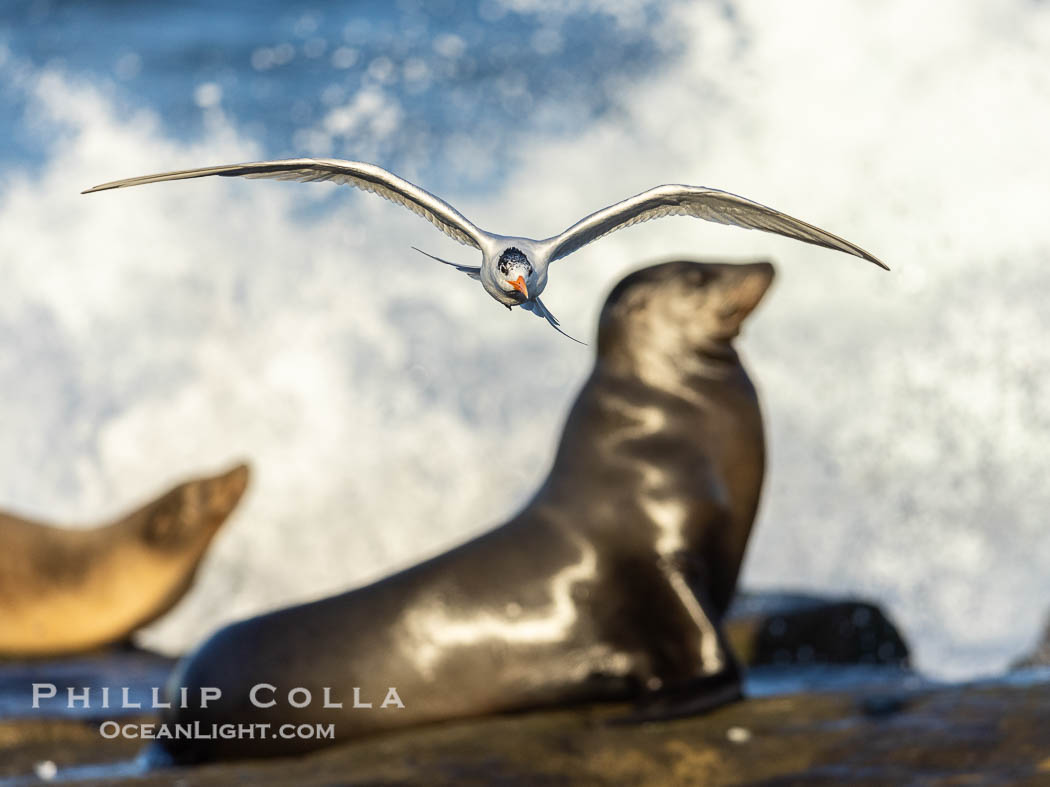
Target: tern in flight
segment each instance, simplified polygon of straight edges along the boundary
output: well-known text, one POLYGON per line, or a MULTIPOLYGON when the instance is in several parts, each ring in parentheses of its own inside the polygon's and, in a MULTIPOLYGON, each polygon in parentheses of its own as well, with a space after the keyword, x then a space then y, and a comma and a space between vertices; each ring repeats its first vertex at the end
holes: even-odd
POLYGON ((482 261, 479 267, 456 264, 415 249, 480 281, 487 293, 509 309, 517 305, 543 318, 565 336, 558 321, 538 298, 547 284, 549 264, 616 230, 659 217, 684 215, 748 229, 757 229, 855 255, 888 270, 887 266, 862 248, 815 226, 748 199, 714 188, 680 185, 661 185, 612 205, 583 218, 558 235, 543 240, 499 235, 480 229, 442 199, 376 165, 343 160, 304 158, 219 166, 155 174, 110 182, 87 189, 86 193, 158 182, 213 176, 279 179, 307 182, 324 181, 354 186, 399 204, 424 217, 452 239, 481 251, 482 261))

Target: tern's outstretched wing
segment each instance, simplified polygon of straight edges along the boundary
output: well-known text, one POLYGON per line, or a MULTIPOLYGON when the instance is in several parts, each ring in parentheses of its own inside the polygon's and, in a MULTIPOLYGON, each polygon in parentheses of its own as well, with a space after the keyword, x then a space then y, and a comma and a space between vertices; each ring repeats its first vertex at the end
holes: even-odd
POLYGON ((87 189, 87 193, 157 182, 205 177, 214 175, 228 177, 266 178, 307 182, 328 181, 339 184, 347 184, 375 194, 405 207, 425 218, 449 236, 463 244, 480 249, 482 237, 487 235, 446 202, 415 185, 380 167, 365 163, 332 159, 308 159, 304 158, 219 166, 149 175, 110 182, 87 189))
POLYGON ((558 320, 553 315, 545 306, 539 298, 535 298, 519 304, 521 308, 534 314, 544 319, 556 330, 560 333, 573 341, 585 346, 587 344, 576 339, 563 331, 558 320))
POLYGON ((459 271, 465 273, 471 278, 476 280, 480 280, 481 271, 481 267, 463 265, 437 257, 422 250, 416 247, 412 246, 413 249, 422 254, 435 260, 455 268, 459 271))
POLYGON ((887 266, 875 257, 859 247, 817 227, 745 198, 721 190, 683 185, 662 185, 617 203, 582 219, 559 235, 546 240, 550 262, 562 258, 604 235, 625 227, 659 217, 684 215, 748 229, 757 229, 856 255, 888 270, 887 266))

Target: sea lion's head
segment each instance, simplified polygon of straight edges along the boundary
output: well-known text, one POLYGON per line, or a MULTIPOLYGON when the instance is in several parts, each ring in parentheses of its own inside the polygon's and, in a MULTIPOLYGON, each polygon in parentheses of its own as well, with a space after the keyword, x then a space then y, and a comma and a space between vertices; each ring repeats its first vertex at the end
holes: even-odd
POLYGON ((202 552, 219 528, 236 507, 248 484, 249 472, 247 465, 241 464, 220 475, 193 480, 179 485, 137 513, 138 525, 141 529, 141 537, 147 549, 163 552, 202 552))
POLYGON ((774 267, 768 262, 733 264, 685 261, 674 261, 656 265, 634 272, 619 282, 606 301, 600 317, 598 348, 599 355, 622 351, 634 354, 640 352, 707 352, 718 354, 738 335, 741 323, 759 303, 774 278, 774 267))
POLYGON ((90 578, 82 584, 79 592, 103 605, 108 628, 98 625, 91 641, 82 636, 82 643, 102 644, 130 634, 164 614, 180 600, 192 583, 200 563, 216 533, 236 507, 248 484, 250 470, 243 463, 219 475, 189 481, 181 484, 109 526, 97 529, 98 546, 90 578))

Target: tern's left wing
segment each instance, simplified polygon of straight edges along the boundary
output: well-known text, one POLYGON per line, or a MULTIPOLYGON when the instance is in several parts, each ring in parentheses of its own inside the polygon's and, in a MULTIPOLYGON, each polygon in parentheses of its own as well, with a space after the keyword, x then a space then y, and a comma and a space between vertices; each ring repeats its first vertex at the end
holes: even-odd
POLYGON ((450 237, 465 245, 480 249, 486 234, 445 201, 417 186, 378 166, 361 162, 332 159, 309 159, 305 158, 248 163, 169 172, 114 181, 86 189, 86 193, 151 183, 211 176, 262 178, 308 182, 323 181, 350 185, 375 194, 405 207, 429 221, 450 237))
POLYGON ((682 185, 663 185, 617 203, 582 219, 559 235, 546 240, 550 262, 565 257, 583 246, 616 230, 655 218, 682 215, 749 229, 758 229, 858 256, 888 270, 885 264, 858 246, 808 223, 737 195, 711 188, 682 185))
POLYGON ((585 346, 587 344, 576 339, 563 331, 558 320, 553 315, 545 306, 538 297, 519 304, 521 308, 534 314, 544 319, 556 330, 560 333, 573 341, 585 346))

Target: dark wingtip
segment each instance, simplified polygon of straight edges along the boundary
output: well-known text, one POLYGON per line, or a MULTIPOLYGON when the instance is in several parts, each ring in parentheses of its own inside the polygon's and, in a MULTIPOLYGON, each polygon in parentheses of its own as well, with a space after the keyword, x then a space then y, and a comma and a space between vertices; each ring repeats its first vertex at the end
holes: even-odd
POLYGON ((587 343, 575 338, 560 328, 559 326, 552 323, 552 327, 558 332, 567 338, 583 346, 587 347, 589 345, 587 343))
POLYGON ((889 266, 875 256, 859 247, 854 246, 852 253, 857 256, 870 262, 887 271, 890 270, 889 266))

